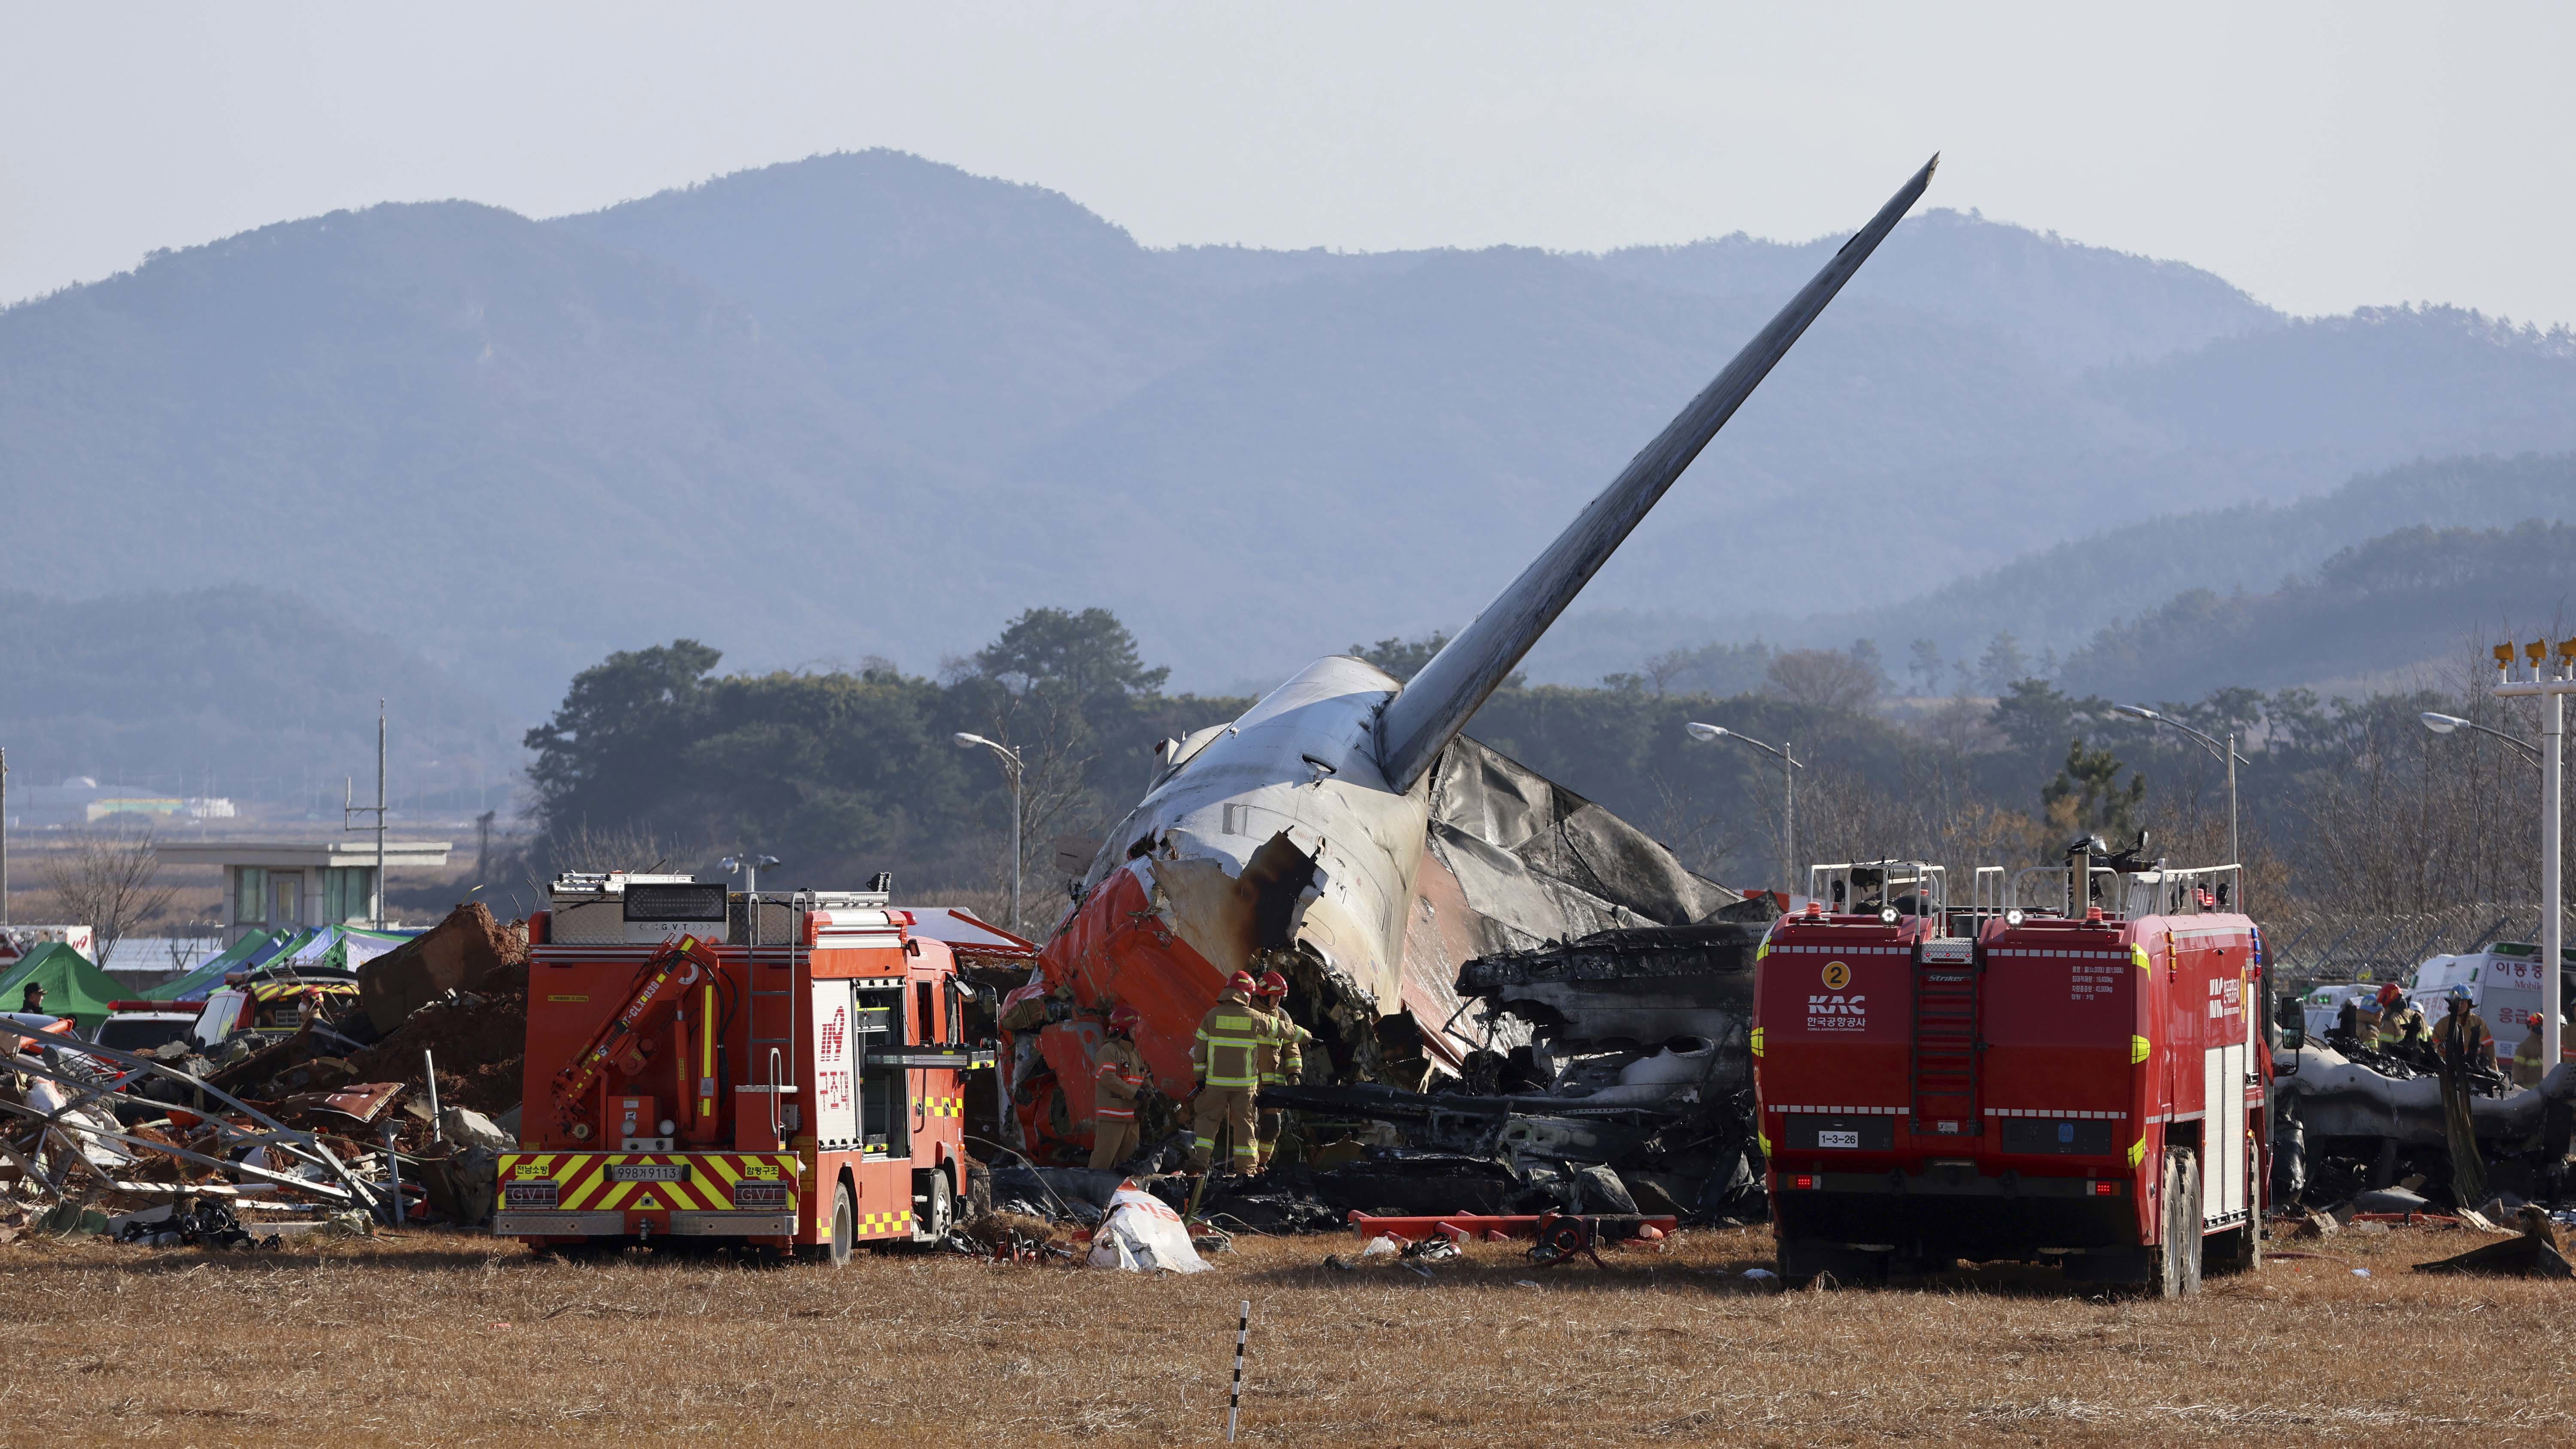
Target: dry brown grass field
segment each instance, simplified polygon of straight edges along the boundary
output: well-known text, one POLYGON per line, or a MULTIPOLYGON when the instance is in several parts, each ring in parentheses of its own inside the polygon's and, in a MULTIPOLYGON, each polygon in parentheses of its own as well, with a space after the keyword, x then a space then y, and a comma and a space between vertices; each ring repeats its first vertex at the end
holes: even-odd
POLYGON ((2311 1245, 2333 1257, 2281 1260, 2178 1304, 2090 1296, 2037 1272, 1991 1268, 1885 1289, 1768 1293, 1738 1276, 1769 1254, 1762 1231, 1696 1232, 1589 1264, 1535 1271, 1511 1245, 1481 1245, 1424 1281, 1400 1267, 1323 1268, 1347 1238, 1246 1239, 1209 1274, 1155 1279, 1064 1267, 996 1267, 953 1257, 864 1257, 848 1268, 743 1266, 632 1255, 604 1262, 542 1261, 516 1246, 450 1232, 235 1254, 25 1241, 0 1248, 0 1417, 7 1444, 549 1444, 607 1441, 1009 1445, 1221 1443, 1237 1301, 1255 1304, 1243 1440, 1321 1444, 1752 1443, 2230 1441, 2426 1445, 2576 1442, 2576 1289, 2525 1282, 2428 1278, 2407 1268, 2471 1245, 2459 1231, 2408 1229, 2311 1245))

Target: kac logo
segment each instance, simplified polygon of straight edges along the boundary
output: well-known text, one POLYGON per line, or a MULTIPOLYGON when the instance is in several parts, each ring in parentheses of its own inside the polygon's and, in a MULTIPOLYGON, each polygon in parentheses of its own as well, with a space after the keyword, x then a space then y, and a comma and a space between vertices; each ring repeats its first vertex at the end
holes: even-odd
POLYGON ((1812 994, 1808 997, 1807 1027, 1815 1031, 1860 1031, 1866 1028, 1865 994, 1812 994))

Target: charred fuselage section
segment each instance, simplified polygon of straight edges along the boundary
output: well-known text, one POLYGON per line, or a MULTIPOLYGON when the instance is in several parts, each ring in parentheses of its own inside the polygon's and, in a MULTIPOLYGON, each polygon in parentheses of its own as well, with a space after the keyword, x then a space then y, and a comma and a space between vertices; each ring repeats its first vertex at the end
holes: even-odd
POLYGON ((1486 1045, 1470 1054, 1455 1089, 1422 1094, 1346 1088, 1353 1100, 1301 1104, 1339 1108, 1394 1125, 1416 1147, 1497 1157, 1521 1171, 1550 1168, 1572 1174, 1606 1167, 1649 1207, 1711 1217, 1757 1213, 1760 1184, 1747 1038, 1755 955, 1776 909, 1769 897, 1756 896, 1726 907, 1711 918, 1687 925, 1617 929, 1469 959, 1459 972, 1455 989, 1479 1022, 1486 1045))
POLYGON ((1689 925, 1604 931, 1567 942, 1473 958, 1460 969, 1457 992, 1477 1002, 1495 1037, 1526 1034, 1527 1043, 1477 1054, 1468 1064, 1468 1085, 1583 1100, 1601 1105, 1657 1103, 1732 1088, 1750 1080, 1745 1038, 1751 1009, 1754 956, 1773 913, 1762 896, 1721 911, 1722 918, 1689 925))

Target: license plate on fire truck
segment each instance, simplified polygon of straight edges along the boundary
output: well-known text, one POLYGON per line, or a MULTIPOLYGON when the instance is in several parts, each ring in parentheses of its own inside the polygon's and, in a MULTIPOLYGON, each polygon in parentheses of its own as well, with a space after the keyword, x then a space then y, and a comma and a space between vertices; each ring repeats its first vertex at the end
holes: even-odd
POLYGON ((608 1165, 607 1174, 611 1182, 683 1182, 688 1180, 691 1171, 685 1163, 621 1163, 608 1165))

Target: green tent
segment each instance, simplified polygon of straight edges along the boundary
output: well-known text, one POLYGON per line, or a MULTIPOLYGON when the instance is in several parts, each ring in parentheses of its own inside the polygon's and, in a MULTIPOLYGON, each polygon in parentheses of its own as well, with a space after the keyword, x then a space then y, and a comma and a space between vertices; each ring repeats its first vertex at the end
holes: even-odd
POLYGON ((25 985, 31 982, 41 984, 45 993, 41 1009, 47 1014, 72 1017, 83 1031, 91 1030, 108 1014, 110 1002, 127 998, 119 983, 75 949, 57 942, 40 944, 0 973, 0 1010, 19 1011, 25 985))
POLYGON ((294 932, 281 928, 273 931, 248 933, 223 952, 208 959, 182 976, 139 991, 138 998, 160 1001, 201 1000, 221 983, 225 973, 243 967, 244 963, 260 959, 265 948, 282 941, 294 932))
POLYGON ((182 976, 139 992, 140 997, 161 1001, 201 1001, 221 985, 226 973, 272 965, 280 967, 351 969, 351 957, 361 964, 398 946, 420 932, 410 929, 382 931, 346 926, 308 928, 281 928, 263 933, 254 932, 182 976))

